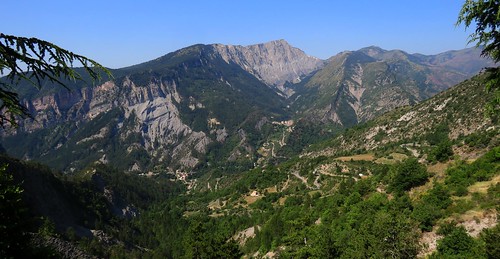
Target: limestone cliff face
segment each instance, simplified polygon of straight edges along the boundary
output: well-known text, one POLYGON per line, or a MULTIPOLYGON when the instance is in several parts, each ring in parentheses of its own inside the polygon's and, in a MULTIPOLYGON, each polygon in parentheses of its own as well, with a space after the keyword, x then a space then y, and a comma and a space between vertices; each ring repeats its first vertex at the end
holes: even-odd
POLYGON ((267 85, 276 87, 283 92, 287 92, 283 86, 286 82, 295 83, 300 82, 301 78, 323 67, 324 63, 322 60, 305 54, 302 50, 292 47, 284 40, 278 40, 260 44, 245 46, 223 45, 219 44, 213 45, 215 49, 227 63, 232 62, 237 64, 247 71, 266 83, 267 85))
MULTIPOLYGON (((75 126, 84 125, 113 109, 122 110, 123 118, 116 118, 121 121, 132 120, 133 126, 126 128, 114 128, 108 124, 103 124, 101 129, 93 129, 98 133, 91 136, 86 136, 80 139, 75 139, 76 145, 84 146, 87 142, 110 137, 113 130, 123 140, 132 134, 136 134, 142 136, 139 140, 121 148, 130 151, 139 148, 145 150, 158 160, 174 160, 176 165, 185 168, 191 168, 198 163, 198 159, 192 156, 192 152, 205 153, 207 146, 212 140, 203 132, 193 130, 181 120, 176 104, 181 102, 181 98, 178 94, 175 81, 154 81, 145 86, 138 86, 126 76, 119 84, 113 81, 109 81, 93 88, 84 88, 72 91, 63 91, 30 100, 24 100, 25 105, 29 108, 34 118, 22 121, 17 132, 32 132, 66 123, 74 123, 75 126)), ((105 152, 100 162, 107 162, 105 152)), ((142 170, 138 165, 130 170, 142 170)))
POLYGON ((59 121, 68 119, 79 120, 83 118, 87 112, 87 108, 85 105, 85 100, 89 100, 92 95, 92 90, 89 88, 83 88, 78 90, 64 90, 54 94, 47 95, 33 99, 27 100, 23 100, 24 106, 28 108, 30 114, 34 115, 35 120, 28 122, 21 122, 21 130, 24 131, 31 132, 35 130, 50 126, 59 121))
POLYGON ((189 171, 198 166, 206 166, 229 159, 235 163, 246 163, 254 157, 257 149, 245 134, 259 135, 259 130, 251 130, 262 117, 279 117, 285 114, 285 100, 274 88, 288 81, 295 81, 321 66, 323 61, 308 56, 283 41, 278 41, 248 47, 213 45, 194 45, 166 55, 154 60, 115 71, 115 79, 94 86, 82 85, 69 86, 72 90, 56 91, 52 89, 29 95, 23 101, 35 119, 22 120, 16 132, 0 132, 0 136, 10 136, 5 142, 8 152, 18 157, 42 161, 66 171, 78 170, 93 162, 108 163, 130 171, 142 171, 158 167, 172 171, 179 170, 189 171), (224 146, 225 153, 207 154, 211 142, 216 146, 224 146), (22 139, 22 135, 28 131, 34 138, 22 139), (215 161, 206 161, 208 156, 215 161))

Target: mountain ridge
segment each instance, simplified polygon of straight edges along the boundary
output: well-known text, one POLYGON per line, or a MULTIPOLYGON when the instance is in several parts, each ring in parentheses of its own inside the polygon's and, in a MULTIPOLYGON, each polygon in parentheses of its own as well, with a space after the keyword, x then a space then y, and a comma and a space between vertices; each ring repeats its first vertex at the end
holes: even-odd
MULTIPOLYGON (((420 155, 424 153, 425 145, 433 145, 430 143, 420 146, 411 146, 412 142, 424 142, 428 135, 441 130, 446 132, 446 137, 453 141, 460 141, 466 136, 480 132, 485 135, 490 135, 491 139, 485 146, 496 146, 500 141, 498 133, 499 129, 498 124, 491 118, 484 116, 484 108, 488 98, 483 84, 485 74, 480 74, 464 81, 449 89, 413 106, 402 106, 365 123, 347 130, 342 134, 330 140, 325 144, 313 149, 322 149, 325 145, 330 147, 317 152, 313 151, 304 153, 305 156, 334 156, 340 154, 345 150, 362 150, 366 152, 372 152, 381 146, 399 143, 405 148, 419 150, 420 155), (439 128, 446 124, 445 129, 439 128)), ((461 157, 467 159, 476 157, 461 157)))
POLYGON ((484 67, 493 65, 493 62, 480 57, 480 50, 468 49, 429 56, 418 54, 409 54, 400 50, 385 50, 379 47, 370 46, 356 51, 345 51, 328 59, 324 68, 319 70, 299 84, 295 89, 296 94, 292 97, 296 110, 307 116, 311 116, 322 122, 332 122, 344 126, 351 126, 375 117, 399 106, 413 104, 424 100, 466 79, 479 72, 484 67), (472 63, 463 62, 470 59, 472 63), (454 61, 459 64, 452 65, 454 61))
MULTIPOLYGON (((230 161, 237 168, 249 168, 261 158, 271 159, 296 136, 300 130, 311 131, 306 128, 332 124, 336 130, 363 122, 394 108, 419 102, 448 87, 439 83, 449 77, 428 76, 433 72, 444 70, 453 75, 460 73, 440 68, 438 64, 449 64, 451 60, 465 60, 456 51, 433 59, 408 54, 402 51, 389 51, 373 48, 369 56, 370 48, 344 52, 324 61, 311 57, 283 40, 246 46, 213 44, 209 45, 198 44, 172 52, 153 60, 114 71, 115 79, 92 86, 84 83, 70 85, 71 91, 57 91, 46 84, 38 94, 33 94, 29 84, 19 85, 23 91, 22 100, 36 119, 20 121, 20 128, 10 132, 2 131, 2 146, 16 157, 28 159, 46 160, 66 171, 81 168, 91 161, 114 164, 121 169, 130 171, 159 170, 166 167, 169 171, 201 169, 207 170, 215 164, 230 161), (434 62, 434 67, 429 69, 429 62, 434 62), (119 150, 116 146, 124 146, 126 150, 119 150)), ((474 55, 475 51, 467 50, 465 54, 474 55)), ((310 144, 308 139, 300 145, 310 144)))

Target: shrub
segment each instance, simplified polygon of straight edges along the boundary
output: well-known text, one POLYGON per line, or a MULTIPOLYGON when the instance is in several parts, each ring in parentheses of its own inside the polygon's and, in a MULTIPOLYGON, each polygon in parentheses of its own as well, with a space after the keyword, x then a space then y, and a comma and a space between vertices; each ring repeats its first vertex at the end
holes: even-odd
POLYGON ((407 191, 414 187, 419 186, 425 183, 428 179, 429 175, 425 167, 418 162, 416 158, 410 158, 394 165, 391 169, 391 179, 389 187, 389 190, 398 193, 402 193, 403 191, 407 191))
POLYGON ((453 152, 451 142, 447 140, 440 143, 436 146, 431 149, 428 156, 430 161, 433 161, 444 162, 448 160, 453 156, 453 152))
POLYGON ((471 258, 475 256, 475 251, 476 241, 470 236, 468 234, 463 226, 456 228, 447 235, 442 239, 438 241, 438 245, 437 249, 439 254, 445 257, 454 256, 458 256, 466 258, 471 258))
POLYGON ((491 229, 487 229, 482 233, 481 238, 484 241, 485 245, 485 251, 487 258, 500 258, 500 247, 498 243, 500 239, 500 225, 497 224, 497 226, 491 229))

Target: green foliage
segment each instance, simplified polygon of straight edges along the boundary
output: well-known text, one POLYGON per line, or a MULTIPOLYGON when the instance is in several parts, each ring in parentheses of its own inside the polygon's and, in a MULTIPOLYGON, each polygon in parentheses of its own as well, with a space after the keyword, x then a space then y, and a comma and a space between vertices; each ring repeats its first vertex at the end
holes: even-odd
POLYGON ((440 144, 441 142, 449 140, 448 133, 449 135, 449 126, 445 123, 441 123, 434 128, 432 132, 428 133, 425 137, 425 139, 430 145, 434 146, 440 144))
POLYGON ((52 82, 67 87, 63 79, 70 80, 81 80, 84 78, 73 69, 73 63, 81 64, 93 80, 101 80, 101 71, 111 77, 111 72, 95 61, 61 48, 55 44, 35 38, 29 38, 7 35, 0 33, 0 73, 7 71, 6 80, 0 81, 0 111, 0 124, 3 128, 7 122, 14 126, 18 125, 15 119, 16 116, 29 116, 28 109, 21 104, 17 93, 12 90, 13 86, 18 84, 22 79, 31 82, 33 86, 40 88, 43 81, 47 79, 52 82), (25 64, 27 73, 23 72, 25 68, 21 64, 25 64))
POLYGON ((380 257, 405 258, 411 258, 417 255, 419 249, 417 241, 419 235, 416 227, 416 223, 404 213, 393 211, 391 207, 387 207, 387 198, 374 195, 372 199, 367 200, 356 203, 346 208, 345 216, 354 220, 343 223, 344 218, 341 214, 339 219, 334 221, 336 225, 335 230, 328 234, 335 240, 334 243, 337 248, 333 252, 331 247, 319 247, 323 254, 330 254, 335 253, 345 258, 380 257))
MULTIPOLYGON (((68 184, 69 196, 77 198, 79 207, 86 203, 86 226, 102 228, 119 240, 146 249, 130 248, 118 245, 108 249, 96 241, 79 239, 68 231, 68 236, 80 243, 86 250, 103 257, 180 258, 237 258, 244 254, 253 254, 259 250, 261 256, 269 251, 278 252, 280 257, 355 258, 413 258, 418 254, 420 229, 429 231, 442 219, 458 211, 461 205, 466 211, 477 204, 485 205, 495 201, 497 193, 492 187, 489 195, 475 195, 469 203, 452 202, 451 196, 455 191, 449 173, 442 184, 434 183, 434 187, 413 202, 409 199, 407 191, 426 182, 429 176, 424 167, 415 159, 408 159, 394 165, 387 165, 356 161, 347 163, 352 171, 372 172, 369 178, 355 181, 350 177, 336 181, 332 185, 312 194, 302 184, 296 185, 288 179, 292 170, 310 178, 316 177, 310 173, 323 164, 333 163, 331 158, 321 156, 313 158, 307 157, 295 158, 276 166, 269 166, 231 175, 215 172, 210 177, 220 177, 220 184, 224 179, 226 186, 222 189, 204 192, 193 190, 189 194, 175 195, 179 189, 160 176, 151 179, 123 173, 102 165, 94 165, 73 176, 68 184), (101 182, 119 196, 140 208, 140 215, 132 219, 115 219, 107 210, 107 202, 97 193, 103 190, 98 187, 101 182), (249 227, 255 227, 256 236, 250 239, 241 247, 230 237, 249 227), (258 190, 266 195, 251 205, 241 207, 241 197, 251 190, 258 190), (395 194, 390 201, 387 195, 374 190, 386 183, 395 194), (262 190, 271 187, 282 188, 286 181, 291 185, 285 191, 277 193, 267 193, 262 190), (207 204, 219 199, 222 208, 208 209, 207 204), (285 204, 281 206, 278 200, 286 196, 285 204)), ((458 178, 471 178, 471 183, 480 179, 488 179, 497 172, 499 153, 496 148, 469 165, 458 163, 451 167, 471 172, 458 178)), ((493 242, 494 235, 487 240, 474 243, 475 251, 481 251, 480 243, 493 242)), ((494 253, 494 248, 491 244, 488 249, 494 253)), ((442 233, 449 235, 452 230, 442 233)))
POLYGON ((460 196, 465 195, 467 191, 466 188, 477 181, 486 181, 499 172, 500 168, 500 147, 495 147, 483 156, 472 163, 468 164, 462 161, 457 163, 446 170, 447 177, 444 181, 453 193, 460 196))
MULTIPOLYGON (((54 258, 58 255, 52 249, 41 246, 33 246, 30 233, 43 232, 43 228, 38 230, 34 224, 36 219, 31 216, 25 201, 24 194, 25 190, 22 187, 22 183, 14 176, 16 167, 15 165, 8 165, 0 161, 0 252, 0 258, 54 258)), ((53 222, 50 227, 53 234, 54 227, 53 222)))
POLYGON ((288 137, 286 141, 286 145, 280 150, 279 149, 278 155, 283 155, 289 157, 299 154, 299 153, 310 145, 314 144, 331 137, 336 133, 334 129, 329 130, 327 125, 318 124, 306 119, 301 119, 296 122, 294 126, 293 130, 288 137))
MULTIPOLYGON (((26 163, 10 158, 0 157, 0 163, 6 161, 10 164, 9 171, 14 172, 16 177, 26 181, 25 199, 29 205, 30 213, 26 218, 21 220, 24 231, 21 230, 14 232, 18 235, 22 235, 29 231, 46 236, 66 237, 79 244, 88 251, 103 257, 109 257, 111 250, 96 240, 86 240, 81 238, 81 229, 99 229, 104 231, 114 238, 149 247, 150 243, 146 246, 136 238, 140 229, 138 225, 121 216, 121 206, 127 205, 139 215, 153 204, 163 201, 181 189, 169 180, 160 177, 152 179, 124 173, 102 165, 91 167, 73 176, 67 176, 58 175, 59 179, 47 168, 33 163, 26 163), (40 216, 44 216, 39 229, 35 228, 34 223, 38 223, 40 216), (48 212, 46 208, 58 208, 48 212), (109 197, 104 197, 107 191, 109 197), (118 207, 119 213, 115 213, 118 207)), ((183 219, 175 209, 171 209, 177 219, 183 219)), ((16 220, 4 221, 9 222, 9 226, 14 227, 16 220)), ((12 234, 11 239, 0 239, 16 241, 16 236, 12 234)), ((21 242, 25 248, 28 241, 21 242)), ((10 214, 17 210, 11 209, 10 214)))
POLYGON ((235 184, 233 188, 246 192, 250 189, 262 189, 274 186, 283 181, 287 179, 287 174, 281 170, 271 166, 264 169, 258 168, 245 172, 241 179, 235 184))
POLYGON ((499 133, 494 130, 490 130, 492 131, 484 132, 478 132, 467 135, 464 139, 464 143, 472 147, 480 148, 484 148, 488 147, 489 144, 495 135, 499 133))
POLYGON ((292 257, 306 258, 310 257, 325 258, 337 257, 346 258, 379 257, 414 258, 419 250, 418 241, 419 233, 416 221, 411 218, 408 208, 412 207, 408 199, 404 202, 404 196, 397 196, 394 202, 390 202, 385 195, 374 192, 365 186, 369 181, 362 180, 357 182, 351 181, 345 181, 332 196, 324 197, 304 195, 288 196, 285 206, 272 212, 254 240, 259 240, 259 250, 262 254, 272 250, 276 251, 282 244, 287 248, 280 253, 280 257, 288 258, 292 257), (319 214, 322 222, 315 224, 319 214), (363 197, 358 191, 364 191, 363 197))
POLYGON ((379 213, 376 218, 374 224, 375 231, 379 233, 378 237, 382 243, 380 248, 385 258, 414 258, 418 253, 420 248, 418 242, 419 234, 415 222, 411 220, 408 216, 403 213, 398 213, 395 215, 379 213))
POLYGON ((470 43, 477 41, 477 46, 485 47, 482 51, 482 55, 491 57, 496 62, 500 62, 500 35, 498 32, 498 28, 500 28, 500 2, 496 0, 466 0, 459 14, 457 25, 464 23, 467 29, 474 22, 476 26, 475 32, 470 35, 470 43))
MULTIPOLYGON (((379 165, 366 162, 349 162, 350 167, 369 171, 374 174, 369 178, 355 181, 351 178, 342 179, 334 187, 310 194, 308 190, 292 187, 281 193, 265 193, 264 197, 245 208, 235 205, 250 190, 261 190, 280 185, 287 181, 291 170, 298 170, 302 176, 321 165, 332 162, 326 157, 293 159, 276 167, 270 166, 228 176, 229 187, 216 191, 174 195, 176 189, 162 188, 168 182, 161 178, 149 179, 123 173, 101 165, 91 167, 76 175, 69 188, 76 189, 71 194, 81 200, 78 204, 90 204, 87 208, 96 218, 95 225, 113 234, 118 240, 144 248, 140 249, 117 246, 106 248, 96 241, 73 238, 89 251, 100 256, 117 258, 131 256, 146 258, 239 258, 243 253, 252 254, 258 251, 262 255, 270 251, 277 251, 280 257, 321 258, 335 257, 346 258, 414 258, 420 250, 419 241, 420 232, 418 228, 428 231, 441 219, 448 216, 452 206, 451 193, 445 180, 444 184, 434 183, 434 187, 413 203, 405 191, 426 181, 428 176, 424 166, 414 159, 408 159, 395 165, 379 165), (114 193, 141 208, 140 216, 129 220, 114 220, 107 215, 101 199, 94 193, 99 182, 105 183, 114 193), (251 226, 255 227, 255 237, 250 239, 241 247, 231 238, 236 233, 251 226), (387 181, 397 194, 390 201, 387 195, 374 190, 388 174, 387 181), (207 208, 208 203, 217 199, 225 203, 221 209, 212 210, 207 208), (277 203, 280 197, 287 197, 284 206, 277 203), (94 169, 91 177, 86 173, 94 169), (411 183, 404 185, 407 180, 411 183)), ((488 153, 475 162, 497 165, 497 150, 488 153)), ((453 247, 451 242, 443 244, 439 255, 446 256, 459 248, 453 247)), ((492 243, 494 235, 475 243, 473 248, 478 254, 483 253, 480 243, 492 243)), ((451 235, 453 228, 443 232, 451 239, 462 238, 451 235)), ((493 199, 481 196, 476 199, 493 199)), ((494 248, 491 244, 489 248, 494 254, 494 248)))
POLYGON ((383 130, 379 130, 376 135, 375 135, 373 139, 375 140, 373 141, 379 142, 383 140, 383 139, 387 137, 387 133, 383 130))
POLYGON ((233 240, 228 241, 227 243, 224 237, 217 236, 217 233, 208 233, 203 224, 199 221, 193 221, 190 226, 184 241, 186 249, 184 258, 240 258, 243 254, 239 250, 237 243, 233 240))
POLYGON ((24 247, 29 239, 27 235, 28 228, 26 218, 24 204, 22 200, 22 187, 14 182, 13 175, 7 172, 7 165, 3 164, 0 167, 0 257, 10 257, 23 254, 24 247))
POLYGON ((438 183, 435 183, 433 188, 428 191, 427 194, 424 195, 422 199, 425 203, 434 205, 435 206, 440 209, 445 209, 449 206, 450 206, 452 202, 450 193, 446 186, 443 185, 438 183))
POLYGON ((444 162, 450 159, 453 155, 452 145, 450 141, 449 140, 445 140, 440 143, 436 146, 431 149, 429 153, 428 158, 429 161, 433 161, 444 162))
POLYGON ((425 140, 432 146, 428 154, 428 160, 432 162, 445 162, 453 156, 452 144, 448 137, 449 131, 449 127, 447 123, 441 123, 435 127, 433 131, 426 135, 425 140))
POLYGON ((49 218, 45 217, 43 217, 43 222, 38 231, 39 234, 43 236, 57 236, 56 227, 54 223, 49 218))
POLYGON ((413 158, 410 158, 396 164, 392 167, 390 171, 391 177, 389 188, 389 190, 399 193, 410 190, 412 188, 423 184, 428 180, 429 175, 425 167, 419 163, 417 159, 413 158))
POLYGON ((414 209, 412 214, 413 218, 419 222, 420 222, 419 226, 421 230, 426 231, 431 231, 436 221, 441 217, 442 217, 443 213, 440 208, 435 205, 427 203, 417 203, 414 209))
POLYGON ((419 201, 414 205, 414 209, 412 213, 413 218, 420 222, 419 226, 422 230, 427 231, 431 231, 433 227, 437 220, 445 215, 445 209, 452 204, 451 196, 449 192, 446 187, 441 184, 435 183, 434 187, 425 194, 420 201, 419 201))
POLYGON ((481 235, 481 239, 485 244, 485 253, 487 257, 492 259, 495 258, 500 258, 500 225, 498 224, 493 228, 484 230, 484 231, 481 235))
MULTIPOLYGON (((482 47, 482 56, 488 56, 496 63, 500 61, 500 34, 498 30, 500 26, 500 2, 497 0, 466 0, 459 14, 457 25, 464 23, 466 28, 475 23, 476 27, 474 32, 468 37, 470 38, 469 43, 476 42, 476 47, 482 47)), ((491 116, 494 120, 498 120, 498 114, 500 110, 500 68, 487 68, 488 75, 486 79, 486 88, 488 92, 492 92, 492 97, 486 107, 486 113, 491 116)))
POLYGON ((472 258, 478 255, 476 240, 469 236, 463 226, 457 227, 448 234, 442 239, 438 241, 437 251, 438 251, 437 255, 433 255, 437 258, 445 257, 446 258, 450 257, 459 258, 472 258))
POLYGON ((491 95, 488 102, 485 107, 485 114, 491 118, 493 122, 498 122, 500 111, 500 68, 489 68, 485 70, 488 72, 485 83, 487 92, 489 92, 491 95))

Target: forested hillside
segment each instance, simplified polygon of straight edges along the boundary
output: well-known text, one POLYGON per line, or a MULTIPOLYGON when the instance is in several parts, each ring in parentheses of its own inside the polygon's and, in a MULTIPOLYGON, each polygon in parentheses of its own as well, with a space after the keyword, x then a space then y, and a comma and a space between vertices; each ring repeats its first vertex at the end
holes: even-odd
POLYGON ((0 38, 0 258, 176 258, 196 259, 205 258, 455 258, 500 259, 500 30, 500 0, 467 0, 460 2, 424 1, 315 1, 313 5, 297 1, 237 2, 226 3, 174 1, 141 4, 77 1, 64 5, 56 2, 27 0, 20 5, 5 1, 0 38), (289 39, 315 57, 283 40, 268 40, 277 36, 289 39), (366 43, 401 49, 385 49, 366 43))
POLYGON ((135 174, 122 172, 98 163, 70 175, 51 172, 47 167, 3 157, 2 164, 8 165, 2 172, 2 192, 23 197, 23 203, 7 204, 14 207, 12 222, 20 222, 19 227, 7 227, 3 235, 15 232, 18 239, 10 239, 15 246, 16 240, 26 240, 28 231, 32 243, 23 252, 27 254, 63 254, 69 250, 105 258, 139 257, 144 258, 236 258, 244 255, 256 257, 343 258, 377 257, 408 258, 423 256, 438 258, 453 256, 464 257, 495 258, 499 256, 497 214, 500 203, 500 156, 498 123, 484 115, 484 75, 480 75, 420 104, 395 110, 367 123, 346 130, 332 139, 310 147, 300 155, 286 160, 274 160, 247 171, 229 174, 214 170, 192 181, 179 181, 166 173, 135 174))

